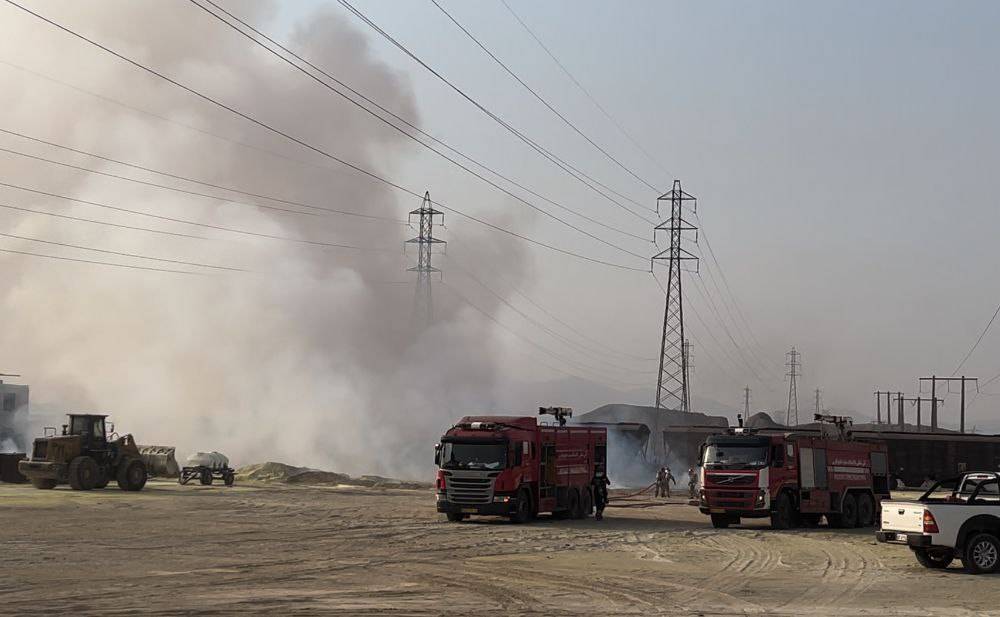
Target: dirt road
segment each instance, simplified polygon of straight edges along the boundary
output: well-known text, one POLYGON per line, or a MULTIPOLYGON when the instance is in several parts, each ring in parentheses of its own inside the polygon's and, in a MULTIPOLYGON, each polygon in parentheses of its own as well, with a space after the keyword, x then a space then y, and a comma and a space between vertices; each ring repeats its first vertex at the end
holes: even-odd
POLYGON ((650 508, 610 509, 604 522, 541 520, 525 527, 488 519, 452 525, 435 513, 431 491, 389 491, 273 485, 206 487, 152 481, 141 494, 127 494, 115 489, 87 492, 33 490, 30 486, 0 484, 0 614, 265 613, 415 614, 676 615, 1000 615, 1000 588, 995 577, 972 577, 955 568, 934 572, 920 568, 906 548, 875 545, 870 531, 845 532, 822 529, 774 532, 757 522, 746 528, 714 530, 696 509, 678 502, 650 508))

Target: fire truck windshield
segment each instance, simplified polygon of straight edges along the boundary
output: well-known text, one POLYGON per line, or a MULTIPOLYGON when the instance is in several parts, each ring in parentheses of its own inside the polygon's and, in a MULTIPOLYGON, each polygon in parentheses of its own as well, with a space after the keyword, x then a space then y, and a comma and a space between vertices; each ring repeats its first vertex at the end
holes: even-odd
POLYGON ((761 468, 767 465, 768 448, 764 446, 718 443, 707 445, 704 451, 703 463, 706 468, 724 469, 743 468, 761 468))
POLYGON ((502 442, 492 443, 476 443, 444 442, 442 452, 442 468, 477 469, 497 470, 505 468, 507 459, 507 444, 502 442))

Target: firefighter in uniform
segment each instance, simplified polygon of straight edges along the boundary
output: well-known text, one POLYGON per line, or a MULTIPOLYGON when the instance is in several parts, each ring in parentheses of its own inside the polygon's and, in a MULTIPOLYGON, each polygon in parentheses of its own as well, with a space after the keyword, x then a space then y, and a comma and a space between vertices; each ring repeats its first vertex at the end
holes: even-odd
POLYGON ((610 481, 604 472, 598 471, 593 480, 594 488, 595 514, 595 519, 599 521, 603 519, 603 513, 608 501, 608 485, 610 485, 610 481))
POLYGON ((697 498, 697 488, 698 476, 697 472, 694 467, 690 467, 688 471, 689 483, 689 498, 693 500, 697 498))
POLYGON ((670 468, 664 466, 658 471, 656 479, 656 497, 670 497, 670 482, 676 483, 676 479, 673 477, 670 468))

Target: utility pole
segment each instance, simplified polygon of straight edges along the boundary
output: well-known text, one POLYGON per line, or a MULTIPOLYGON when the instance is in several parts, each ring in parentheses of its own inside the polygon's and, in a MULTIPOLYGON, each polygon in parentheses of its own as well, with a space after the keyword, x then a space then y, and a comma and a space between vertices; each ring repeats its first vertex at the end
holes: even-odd
POLYGON ((419 218, 419 233, 417 237, 407 240, 405 244, 418 244, 418 258, 417 265, 407 270, 417 272, 417 278, 415 290, 413 320, 414 326, 423 328, 429 326, 433 320, 433 311, 431 281, 432 273, 441 271, 432 265, 433 245, 442 244, 446 242, 433 237, 434 216, 440 216, 442 225, 444 213, 434 208, 428 191, 426 192, 420 207, 410 212, 408 220, 412 223, 415 216, 419 218))
POLYGON ((937 430, 938 426, 937 410, 940 399, 937 398, 936 391, 937 382, 960 382, 961 386, 960 421, 960 432, 965 433, 966 391, 966 382, 975 382, 978 390, 978 378, 968 377, 964 376, 958 377, 940 377, 933 376, 919 378, 919 382, 931 381, 931 431, 937 430))
POLYGON ((881 395, 884 394, 888 397, 891 394, 887 391, 875 391, 874 393, 876 400, 876 424, 882 424, 881 415, 881 395))
POLYGON ((651 258, 651 267, 657 261, 668 261, 668 271, 660 358, 655 403, 657 409, 671 408, 686 412, 690 411, 689 373, 686 353, 684 349, 685 339, 683 312, 683 296, 681 274, 683 261, 696 261, 697 257, 682 247, 683 232, 698 229, 683 218, 683 206, 686 201, 695 201, 695 197, 683 191, 679 180, 675 180, 671 191, 657 198, 657 211, 659 215, 661 202, 670 201, 670 218, 654 227, 654 242, 658 231, 670 232, 670 247, 651 258))
MULTIPOLYGON (((919 432, 922 428, 922 403, 929 400, 929 399, 918 395, 916 398, 905 399, 916 405, 916 425, 919 432)), ((937 401, 939 405, 944 403, 943 399, 938 399, 937 401)))
POLYGON ((787 408, 786 413, 786 426, 798 425, 798 419, 797 388, 796 379, 801 375, 799 371, 801 364, 798 359, 802 355, 793 348, 785 355, 790 359, 786 364, 790 369, 786 376, 790 377, 790 383, 787 408))
POLYGON ((818 387, 815 391, 815 412, 816 416, 821 414, 821 391, 818 387))
POLYGON ((744 418, 749 418, 750 412, 750 397, 751 389, 748 384, 744 389, 744 401, 745 403, 744 418))

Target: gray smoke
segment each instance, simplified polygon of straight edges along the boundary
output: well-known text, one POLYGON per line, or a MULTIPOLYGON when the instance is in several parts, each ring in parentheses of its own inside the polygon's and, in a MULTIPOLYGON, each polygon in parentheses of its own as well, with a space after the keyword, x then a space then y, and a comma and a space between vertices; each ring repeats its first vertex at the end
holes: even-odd
MULTIPOLYGON (((327 215, 301 216, 202 199, 56 167, 3 154, 0 181, 152 213, 256 231, 388 250, 352 251, 245 237, 123 214, 10 189, 0 190, 0 203, 215 238, 210 241, 156 235, 0 210, 0 230, 7 233, 150 255, 245 268, 252 272, 195 276, 112 269, 0 253, 5 280, 0 296, 4 318, 0 344, 39 400, 68 410, 91 410, 110 414, 120 432, 134 432, 141 443, 177 444, 181 452, 221 450, 237 464, 272 459, 348 472, 418 476, 430 468, 433 441, 452 420, 472 410, 490 409, 495 363, 483 349, 492 338, 483 318, 437 287, 434 326, 422 331, 411 328, 412 285, 401 243, 416 232, 403 224, 327 215)), ((403 219, 419 202, 257 128, 17 11, 6 10, 0 26, 0 55, 10 62, 168 118, 168 122, 83 94, 9 65, 0 65, 0 103, 7 112, 0 126, 91 151, 223 185, 329 207, 403 219), (187 125, 255 146, 251 149, 182 126, 187 125)), ((354 163, 392 177, 417 146, 346 104, 190 5, 116 0, 93 4, 40 4, 38 11, 354 163)), ((320 11, 284 37, 309 58, 404 117, 417 119, 417 105, 405 80, 372 57, 365 38, 338 15, 320 11)), ((517 250, 478 229, 461 228, 465 264, 503 250, 506 278, 517 280, 522 259, 517 250)), ((164 179, 3 135, 0 146, 157 182, 164 179)), ((0 238, 0 248, 160 267, 165 265, 0 238)), ((274 4, 240 4, 233 11, 273 32, 274 4)), ((482 294, 476 304, 493 311, 495 301, 482 294)))

